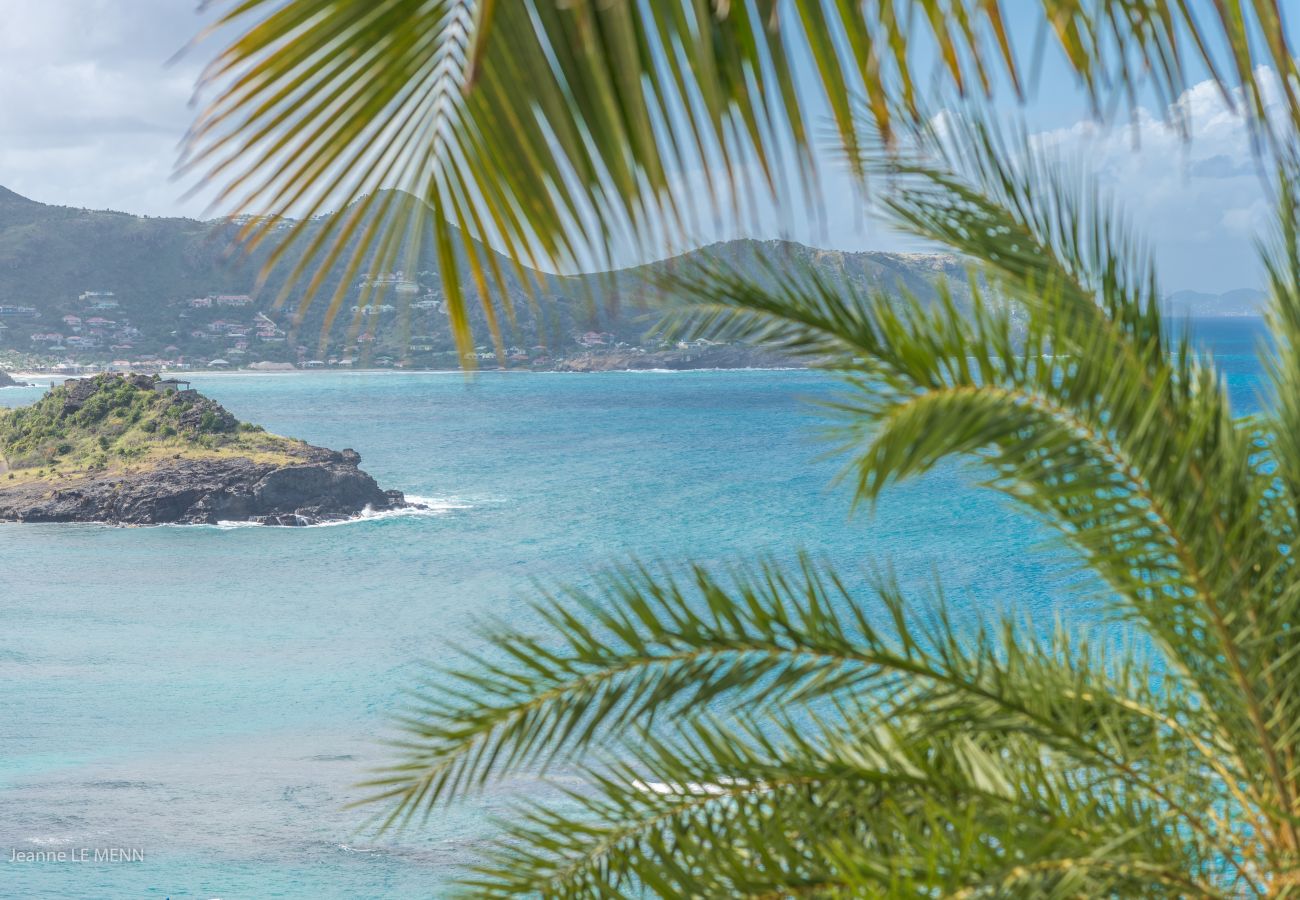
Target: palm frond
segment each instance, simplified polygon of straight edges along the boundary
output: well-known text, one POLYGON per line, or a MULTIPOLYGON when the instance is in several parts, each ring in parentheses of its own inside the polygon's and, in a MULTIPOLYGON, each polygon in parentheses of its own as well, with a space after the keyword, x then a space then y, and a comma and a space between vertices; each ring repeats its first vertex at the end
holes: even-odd
MULTIPOLYGON (((1235 766, 1231 742, 1209 712, 1187 719, 1185 698, 1172 675, 1157 693, 1151 669, 1136 659, 1108 668, 1091 648, 1058 637, 1050 645, 1015 627, 964 638, 941 611, 931 618, 912 612, 894 589, 879 584, 868 604, 857 600, 837 577, 805 561, 797 577, 769 564, 723 581, 698 568, 688 584, 640 569, 617 575, 600 596, 578 595, 542 608, 560 642, 548 645, 517 631, 497 634, 490 655, 442 677, 406 716, 401 760, 369 784, 389 809, 384 825, 399 824, 491 779, 585 759, 592 749, 622 747, 611 768, 586 774, 605 794, 571 797, 602 825, 584 825, 562 810, 536 810, 506 841, 525 855, 511 865, 537 889, 558 870, 614 881, 604 854, 593 864, 591 849, 647 836, 634 823, 667 824, 674 819, 664 806, 692 797, 688 817, 757 795, 757 804, 780 777, 781 753, 850 753, 866 760, 901 721, 918 737, 969 742, 966 793, 1026 790, 1022 774, 1003 781, 977 762, 987 741, 1006 751, 1008 735, 1028 743, 1017 765, 1047 754, 1091 788, 1171 817, 1192 835, 1205 862, 1225 865, 1229 835, 1267 826, 1248 811, 1228 811, 1250 775, 1235 766), (774 735, 755 725, 719 738, 714 724, 675 730, 672 740, 655 737, 656 722, 692 722, 711 711, 744 710, 747 717, 785 724, 774 735), (681 785, 727 785, 726 789, 671 791, 641 798, 634 781, 681 785), (1206 807, 1203 772, 1220 772, 1226 794, 1206 807), (770 757, 766 765, 726 754, 725 747, 759 747, 770 757), (794 740, 812 722, 817 739, 794 740), (826 735, 840 734, 837 751, 826 735)), ((666 849, 650 854, 644 865, 671 865, 666 849)), ((891 792, 907 772, 894 769, 891 792)), ((1235 876, 1248 877, 1240 861, 1235 876)))
MULTIPOLYGON (((1270 336, 1275 345, 1271 349, 1269 370, 1272 392, 1268 422, 1265 427, 1272 450, 1280 462, 1276 476, 1286 483, 1293 513, 1300 494, 1300 469, 1300 201, 1296 179, 1298 158, 1292 157, 1284 162, 1278 172, 1277 221, 1276 233, 1260 249, 1270 288, 1270 303, 1268 314, 1270 336)), ((1278 537, 1285 539, 1294 533, 1294 522, 1286 522, 1286 531, 1278 537)))
MULTIPOLYGON (((692 235, 702 213, 746 215, 741 200, 760 196, 789 209, 817 194, 816 120, 829 109, 837 146, 861 177, 861 126, 865 120, 887 138, 921 111, 913 59, 920 45, 936 49, 942 81, 960 93, 983 94, 1004 74, 1018 87, 1022 80, 1000 0, 792 0, 614 0, 490 2, 486 0, 238 0, 214 27, 237 32, 211 65, 205 81, 215 93, 198 117, 189 141, 183 169, 219 186, 217 208, 252 218, 241 232, 246 247, 275 242, 267 272, 282 265, 282 301, 301 288, 303 304, 317 302, 331 271, 383 270, 423 249, 410 235, 431 235, 459 347, 470 347, 468 304, 482 303, 499 343, 499 319, 510 317, 511 295, 486 245, 538 270, 602 267, 627 247, 662 251, 666 235, 692 235), (399 211, 382 198, 387 187, 417 198, 399 211), (314 225, 308 220, 332 208, 344 211, 314 225), (288 215, 300 218, 286 237, 280 228, 288 215)), ((1120 0, 1092 5, 1070 0, 1040 0, 1036 8, 1094 97, 1146 81, 1170 104, 1184 88, 1188 57, 1213 61, 1212 44, 1222 44, 1257 119, 1265 102, 1248 33, 1256 27, 1269 36, 1265 56, 1280 73, 1295 73, 1277 12, 1270 2, 1219 4, 1213 26, 1195 21, 1189 5, 1120 0)), ((325 302, 335 311, 352 279, 345 278, 325 302)), ((1300 108, 1283 77, 1292 112, 1300 108)))
POLYGON ((1055 889, 1092 892, 1144 888, 1175 896, 1186 890, 1212 897, 1224 872, 1184 855, 1189 845, 1161 838, 1163 809, 1138 797, 1116 803, 1104 777, 1092 783, 1056 766, 1035 744, 1014 733, 965 735, 899 716, 894 722, 851 731, 815 717, 806 722, 698 719, 665 734, 641 733, 626 749, 623 761, 586 773, 588 789, 570 792, 566 809, 538 807, 506 829, 471 887, 488 895, 540 893, 546 896, 578 896, 648 887, 658 896, 777 896, 808 893, 890 896, 902 891, 1037 896, 1055 889), (989 830, 1000 834, 997 843, 980 840, 989 830))
POLYGON ((1297 770, 1286 746, 1297 733, 1288 723, 1299 698, 1282 670, 1297 652, 1289 623, 1297 608, 1288 535, 1295 512, 1280 502, 1258 423, 1234 420, 1222 381, 1209 360, 1199 359, 1184 340, 1166 340, 1155 301, 1159 291, 1126 242, 1112 243, 1115 228, 1087 182, 1063 182, 1056 167, 997 153, 985 125, 951 134, 961 153, 897 166, 905 180, 887 203, 903 223, 970 256, 984 282, 1001 288, 1001 302, 987 301, 977 284, 971 308, 959 311, 949 297, 928 309, 920 301, 856 294, 807 275, 769 287, 724 270, 685 276, 679 290, 698 328, 739 328, 804 351, 827 354, 828 365, 848 371, 850 390, 838 407, 846 423, 839 435, 852 460, 859 497, 872 499, 892 481, 924 472, 943 459, 962 455, 982 460, 992 473, 991 483, 1057 528, 1207 697, 1241 765, 1269 773, 1269 789, 1283 808, 1293 808, 1297 770), (1051 198, 1035 209, 1032 196, 1051 198))
MULTIPOLYGON (((647 249, 705 216, 816 197, 812 109, 830 110, 834 146, 859 178, 888 186, 882 202, 896 225, 959 252, 972 266, 969 305, 940 286, 936 303, 845 289, 813 274, 770 269, 762 281, 720 265, 668 276, 687 301, 684 327, 777 343, 845 374, 838 434, 860 500, 957 456, 975 462, 992 486, 1060 530, 1152 647, 1150 658, 1016 625, 957 627, 942 604, 918 609, 886 582, 863 594, 807 558, 792 571, 771 562, 725 575, 626 569, 592 592, 549 597, 537 608, 545 636, 504 628, 466 666, 435 675, 406 709, 397 760, 369 784, 383 827, 401 825, 508 774, 575 768, 587 786, 557 806, 536 806, 508 824, 470 888, 491 894, 620 895, 1284 896, 1300 883, 1300 629, 1294 558, 1300 395, 1300 215, 1286 169, 1279 234, 1267 258, 1274 300, 1276 411, 1237 420, 1214 362, 1165 331, 1152 262, 1114 204, 1090 182, 1022 137, 1008 141, 994 122, 965 114, 926 121, 911 62, 919 42, 934 45, 944 86, 978 95, 1002 77, 1023 83, 998 0, 668 0, 518 0, 239 0, 220 24, 243 29, 208 72, 217 94, 195 125, 187 166, 222 186, 221 203, 251 218, 241 234, 246 247, 269 246, 271 270, 308 305, 343 271, 327 307, 329 323, 358 272, 412 264, 432 237, 458 342, 470 344, 469 305, 481 302, 496 341, 513 314, 507 272, 488 247, 505 250, 517 272, 606 264, 620 248, 647 249), (302 217, 279 241, 286 215, 302 217)), ((1207 64, 1264 135, 1300 123, 1295 70, 1275 0, 1219 2, 1202 22, 1185 2, 1041 0, 1035 5, 1099 106, 1107 93, 1147 85, 1172 104, 1193 56, 1207 64), (1269 120, 1261 59, 1276 66, 1288 123, 1269 120)))

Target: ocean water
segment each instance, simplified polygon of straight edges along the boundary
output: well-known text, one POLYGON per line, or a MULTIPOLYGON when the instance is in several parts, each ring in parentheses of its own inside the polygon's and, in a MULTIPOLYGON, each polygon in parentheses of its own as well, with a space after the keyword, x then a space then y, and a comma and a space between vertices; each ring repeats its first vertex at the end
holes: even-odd
MULTIPOLYGON (((825 458, 816 403, 834 394, 834 379, 805 371, 560 374, 311 374, 195 376, 195 384, 244 419, 329 447, 355 447, 380 484, 429 500, 433 511, 309 529, 199 527, 135 529, 74 525, 0 526, 0 897, 396 898, 437 896, 515 799, 540 789, 523 776, 403 834, 378 836, 362 827, 368 812, 346 806, 362 794, 354 785, 387 756, 382 744, 404 689, 449 654, 449 642, 474 646, 474 623, 489 615, 527 626, 535 584, 583 583, 602 567, 630 559, 716 563, 806 550, 828 559, 850 578, 888 566, 908 590, 925 591, 938 579, 956 609, 1008 609, 1095 623, 1071 557, 1038 525, 972 486, 973 474, 954 464, 890 491, 876 510, 851 511, 847 488, 829 485, 843 460, 825 458), (12 851, 136 847, 144 861, 10 862, 12 851)), ((1261 403, 1260 324, 1249 319, 1196 322, 1197 334, 1216 354, 1239 410, 1261 403)), ((0 405, 23 405, 41 395, 41 387, 0 391, 0 405)))

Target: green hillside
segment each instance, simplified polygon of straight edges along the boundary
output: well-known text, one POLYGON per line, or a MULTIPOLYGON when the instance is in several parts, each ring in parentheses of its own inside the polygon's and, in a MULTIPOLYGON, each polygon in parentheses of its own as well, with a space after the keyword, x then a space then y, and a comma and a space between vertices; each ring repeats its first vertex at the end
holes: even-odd
POLYGON ((150 218, 116 212, 83 210, 35 203, 0 187, 0 302, 37 305, 46 310, 86 291, 114 291, 133 304, 186 295, 198 289, 227 293, 248 288, 252 283, 248 267, 227 264, 222 258, 222 227, 182 218, 150 218))
MULTIPOLYGON (((295 314, 302 296, 294 292, 279 310, 271 304, 296 260, 291 255, 254 297, 255 277, 265 261, 269 246, 248 257, 232 251, 237 229, 231 224, 42 205, 0 187, 0 362, 138 363, 153 360, 201 365, 220 359, 236 366, 259 362, 353 361, 358 364, 458 365, 431 243, 420 249, 420 271, 381 274, 397 284, 378 297, 374 308, 363 310, 364 279, 349 284, 333 328, 324 336, 325 302, 314 302, 300 321, 295 314)), ((712 258, 757 271, 759 257, 813 266, 826 276, 887 290, 901 286, 927 297, 937 276, 964 285, 961 267, 952 257, 912 254, 828 252, 789 242, 732 241, 652 265, 593 276, 559 278, 525 269, 521 283, 516 266, 497 254, 512 310, 497 310, 513 365, 530 365, 600 345, 665 349, 652 332, 659 315, 646 278, 665 268, 712 258)), ((495 362, 487 321, 475 302, 471 317, 484 359, 495 362)), ((324 277, 322 291, 331 296, 344 274, 338 266, 324 277)), ((308 225, 311 231, 333 225, 327 216, 308 225)))
POLYGON ((219 404, 190 390, 171 388, 146 376, 102 375, 56 387, 31 406, 0 411, 0 471, 5 483, 59 479, 116 470, 128 470, 162 459, 239 457, 261 462, 292 463, 306 445, 265 432, 262 428, 240 423, 219 404))

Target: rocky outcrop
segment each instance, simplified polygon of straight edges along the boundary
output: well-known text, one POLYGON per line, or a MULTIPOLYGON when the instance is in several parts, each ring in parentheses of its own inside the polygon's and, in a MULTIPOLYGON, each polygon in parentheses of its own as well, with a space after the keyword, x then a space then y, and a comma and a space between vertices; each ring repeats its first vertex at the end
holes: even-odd
POLYGON ((334 451, 268 433, 256 426, 243 424, 217 402, 189 389, 185 382, 160 381, 157 376, 109 375, 67 380, 31 406, 0 413, 0 521, 39 522, 90 522, 135 525, 196 524, 241 521, 272 525, 305 525, 409 506, 401 492, 383 490, 360 468, 361 456, 353 450, 334 451))
POLYGON ((288 466, 260 464, 248 459, 175 459, 145 471, 84 478, 55 483, 37 482, 0 488, 0 521, 41 522, 93 522, 134 525, 178 524, 213 524, 224 521, 246 521, 272 525, 304 525, 353 517, 367 510, 384 510, 408 506, 401 492, 381 490, 372 477, 359 469, 360 456, 351 450, 336 452, 315 448, 300 464, 288 466))
POLYGON ((0 388, 9 387, 25 387, 29 385, 17 381, 3 371, 0 371, 0 388))

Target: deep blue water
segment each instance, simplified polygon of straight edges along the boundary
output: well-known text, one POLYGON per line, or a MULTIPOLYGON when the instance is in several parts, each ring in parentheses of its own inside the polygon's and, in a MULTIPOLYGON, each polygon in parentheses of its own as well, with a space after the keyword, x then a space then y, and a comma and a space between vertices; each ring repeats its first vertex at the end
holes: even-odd
MULTIPOLYGON (((195 384, 242 418, 319 444, 356 448, 381 484, 437 501, 438 513, 307 529, 0 526, 0 897, 397 898, 434 896, 490 828, 486 818, 537 787, 524 777, 411 832, 380 838, 359 830, 366 812, 345 808, 369 767, 386 758, 379 744, 402 690, 422 674, 421 661, 444 661, 448 640, 473 645, 471 624, 485 613, 526 625, 534 581, 581 583, 602 566, 629 559, 715 562, 812 550, 850 575, 889 565, 909 590, 922 591, 938 578, 957 609, 1008 608, 1093 622, 1068 554, 1048 545, 1050 535, 991 495, 973 490, 969 473, 953 465, 892 490, 876 510, 851 515, 847 487, 829 487, 841 461, 824 459, 815 401, 832 395, 834 380, 814 372, 523 374, 339 374, 195 376, 195 384), (144 863, 10 863, 11 850, 141 847, 144 863)), ((1239 409, 1256 408, 1261 388, 1258 321, 1196 322, 1197 335, 1215 352, 1239 409)), ((0 391, 3 405, 28 404, 42 392, 35 388, 0 391)))

